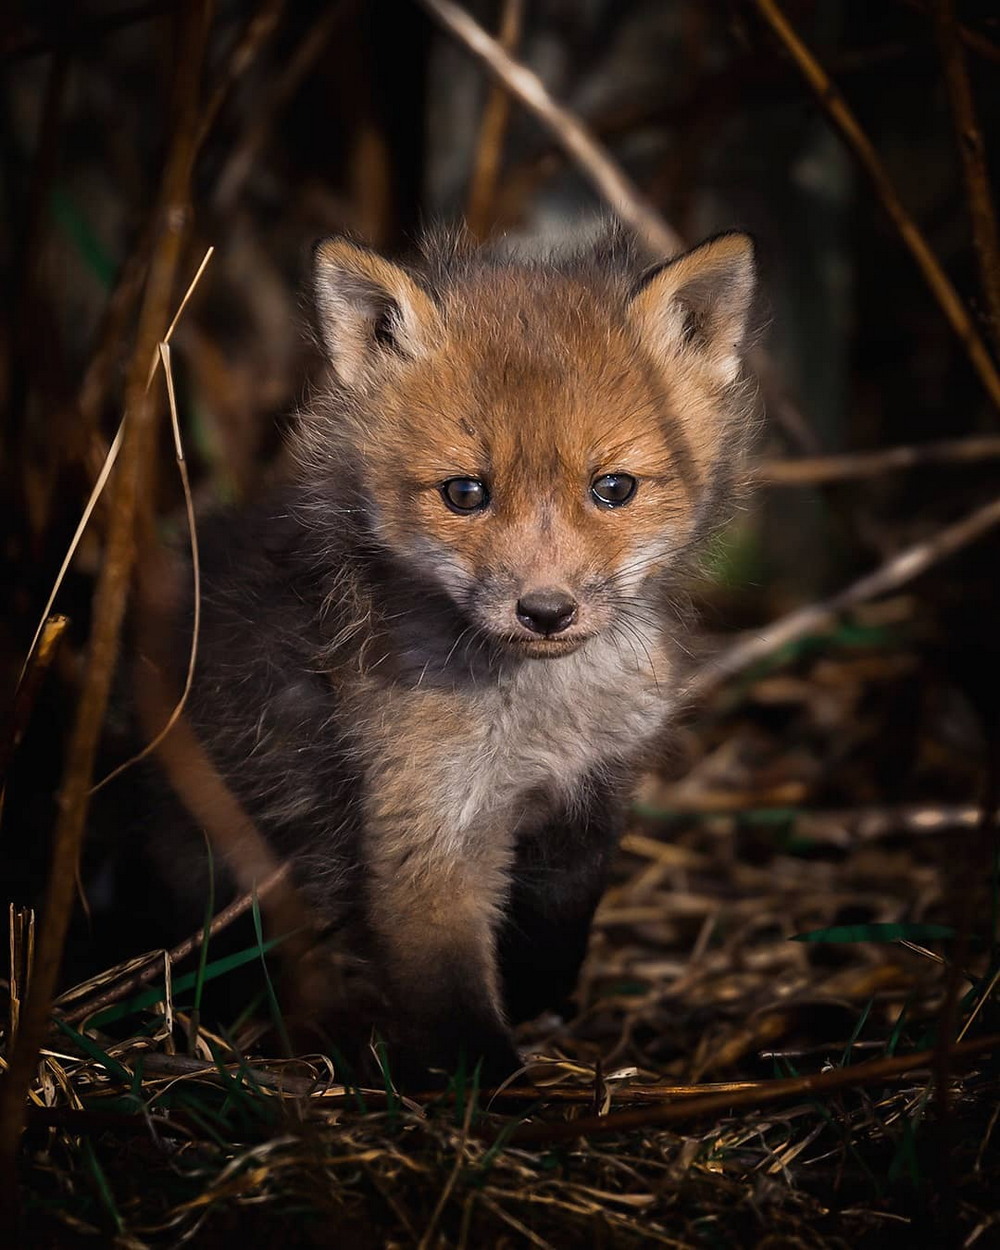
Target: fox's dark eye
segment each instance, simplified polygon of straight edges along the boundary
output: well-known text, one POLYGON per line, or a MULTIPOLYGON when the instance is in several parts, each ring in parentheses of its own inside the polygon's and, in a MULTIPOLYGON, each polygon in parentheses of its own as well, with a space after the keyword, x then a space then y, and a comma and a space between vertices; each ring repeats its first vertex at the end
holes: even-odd
POLYGON ((480 479, 456 477, 445 481, 440 488, 441 495, 449 508, 458 513, 472 513, 485 507, 489 501, 489 494, 484 483, 480 479))
POLYGON ((598 504, 605 507, 617 507, 628 503, 634 495, 638 485, 637 481, 633 476, 625 474, 610 474, 596 478, 591 485, 591 495, 598 504))

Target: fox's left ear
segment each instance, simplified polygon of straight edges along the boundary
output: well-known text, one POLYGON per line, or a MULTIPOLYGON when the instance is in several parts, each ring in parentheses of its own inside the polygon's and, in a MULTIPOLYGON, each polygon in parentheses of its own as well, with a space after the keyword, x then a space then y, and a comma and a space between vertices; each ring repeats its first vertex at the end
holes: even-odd
POLYGON ((666 366, 680 355, 693 354, 700 358, 720 386, 733 382, 739 374, 755 288, 755 261, 753 241, 747 234, 731 233, 717 237, 672 260, 648 275, 630 302, 629 310, 642 340, 655 359, 666 366))

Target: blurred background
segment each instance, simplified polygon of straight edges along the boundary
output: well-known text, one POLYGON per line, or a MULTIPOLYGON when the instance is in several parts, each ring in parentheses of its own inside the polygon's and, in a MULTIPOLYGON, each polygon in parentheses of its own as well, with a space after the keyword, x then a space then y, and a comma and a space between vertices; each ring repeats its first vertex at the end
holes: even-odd
MULTIPOLYGON (((320 236, 345 230, 391 253, 404 252, 427 224, 465 220, 475 236, 505 235, 537 248, 566 244, 592 233, 609 210, 556 133, 509 98, 427 6, 405 0, 182 4, 94 2, 9 5, 2 20, 0 406, 0 578, 0 665, 7 704, 35 625, 119 422, 146 275, 172 224, 182 244, 168 297, 171 316, 210 244, 216 252, 175 334, 174 375, 195 500, 202 510, 254 498, 281 469, 282 436, 318 371, 307 298, 309 247, 320 236), (177 136, 189 146, 190 208, 165 218, 158 199, 177 136), (184 115, 172 102, 185 80, 194 103, 184 115)), ((683 241, 734 227, 758 239, 763 284, 761 349, 754 361, 767 415, 755 457, 759 489, 709 554, 704 581, 692 587, 709 638, 761 625, 827 595, 989 502, 997 491, 997 410, 989 392, 1000 332, 986 264, 993 191, 982 171, 1000 167, 1000 23, 989 4, 789 0, 783 10, 761 0, 506 0, 466 7, 581 120, 683 241), (903 237, 915 229, 938 260, 968 323, 959 334, 903 237), (883 165, 878 189, 836 129, 846 108, 883 165), (896 447, 932 449, 934 461, 901 470, 854 455, 896 447), (794 49, 797 36, 843 95, 810 82, 794 49), (963 131, 953 111, 964 90, 963 131)), ((843 850, 865 818, 916 855, 873 900, 833 905, 827 918, 945 912, 958 858, 949 838, 909 841, 916 830, 969 834, 972 806, 992 787, 989 744, 997 742, 997 542, 985 531, 922 577, 805 632, 705 700, 643 792, 647 816, 662 820, 730 814, 729 845, 769 858, 783 848, 758 839, 801 830, 810 813, 838 814, 809 835, 843 850), (939 865, 932 890, 915 872, 923 854, 939 865)), ((63 740, 85 662, 93 589, 109 521, 108 494, 99 503, 55 604, 70 622, 56 659, 59 696, 43 690, 20 758, 43 762, 43 800, 53 812, 63 740)), ((167 542, 186 539, 169 422, 161 418, 139 508, 167 542)), ((17 829, 6 830, 8 864, 25 861, 17 829)), ((989 892, 990 860, 978 859, 970 879, 989 892)), ((668 933, 682 945, 698 935, 676 919, 668 933)))
MULTIPOLYGON (((541 1020, 519 1039, 536 1052, 570 1058, 572 1081, 613 1069, 679 1081, 768 1077, 933 1040, 936 1021, 950 1036, 998 1028, 1000 856, 994 817, 1000 792, 999 521, 1000 282, 993 173, 1000 168, 1000 18, 985 0, 464 0, 464 8, 584 124, 680 241, 738 227, 756 236, 762 269, 761 344, 752 362, 766 413, 751 472, 758 488, 708 554, 704 577, 691 587, 710 655, 918 550, 926 571, 887 579, 842 610, 819 615, 704 689, 641 790, 612 886, 598 913, 575 1022, 541 1020)), ((342 231, 403 254, 426 225, 466 221, 471 234, 556 247, 590 235, 610 210, 564 137, 510 99, 440 19, 443 0, 221 0, 205 2, 9 0, 0 13, 0 773, 10 764, 7 810, 0 831, 0 884, 30 898, 46 855, 36 832, 54 823, 65 740, 86 674, 92 606, 119 478, 100 499, 54 605, 69 621, 49 672, 7 713, 30 639, 123 415, 128 378, 143 383, 154 339, 142 342, 147 278, 176 243, 176 264, 158 294, 161 334, 211 245, 216 251, 173 337, 179 416, 196 503, 202 511, 255 498, 282 469, 282 437, 319 372, 307 298, 310 247, 319 236, 342 231), (179 154, 191 188, 164 196, 179 154)), ((928 1091, 847 1110, 838 1170, 861 1139, 893 1184, 911 1175, 906 1208, 921 1218, 927 1189, 909 1161, 928 1091)), ((923 1131, 944 1170, 958 1140, 972 1206, 995 1232, 997 1155, 981 1153, 996 1121, 995 1079, 965 1104, 955 1136, 923 1131)), ((139 533, 185 545, 184 506, 164 397, 155 385, 155 445, 145 449, 139 495, 139 533)), ((752 1124, 732 1149, 777 1184, 802 1145, 771 1155, 773 1125, 752 1124)), ((886 1225, 874 1222, 866 1244, 886 1246, 886 1225)), ((703 1143, 719 1173, 715 1131, 703 1143)))

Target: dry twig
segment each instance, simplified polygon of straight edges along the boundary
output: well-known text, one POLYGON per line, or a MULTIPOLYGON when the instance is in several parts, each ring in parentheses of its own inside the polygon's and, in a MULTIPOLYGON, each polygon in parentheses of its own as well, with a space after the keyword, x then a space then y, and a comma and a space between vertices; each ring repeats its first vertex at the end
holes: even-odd
POLYGON ((763 485, 786 486, 808 486, 873 476, 886 472, 929 465, 964 464, 1000 458, 1000 435, 982 436, 881 449, 875 451, 801 457, 793 459, 772 459, 755 466, 752 476, 755 482, 763 485))
POLYGON ((225 104, 241 78, 253 64, 263 47, 275 31, 284 9, 284 0, 264 0, 259 9, 251 17, 231 53, 227 65, 219 78, 203 111, 196 142, 199 148, 204 144, 225 104))
MULTIPOLYGON (((253 907, 255 897, 263 906, 274 888, 287 880, 289 870, 287 865, 280 865, 273 874, 261 880, 254 890, 246 892, 213 917, 207 932, 201 928, 166 953, 167 962, 174 967, 198 949, 206 939, 210 940, 253 907)), ((157 961, 124 979, 114 981, 110 988, 88 999, 83 1004, 63 1013, 63 1018, 70 1023, 78 1023, 120 1001, 142 985, 153 980, 162 973, 162 961, 157 961)), ((83 987, 77 987, 60 997, 64 999, 77 997, 83 987)), ((106 984, 108 977, 102 974, 101 982, 106 984)))
MULTIPOLYGON (((603 1116, 581 1118, 567 1123, 545 1124, 524 1124, 505 1138, 513 1145, 537 1145, 677 1123, 707 1116, 725 1116, 739 1109, 760 1107, 790 1098, 811 1097, 847 1089, 858 1089, 931 1067, 936 1057, 932 1049, 902 1056, 890 1056, 805 1076, 761 1082, 755 1088, 714 1094, 698 1099, 685 1099, 678 1103, 627 1110, 603 1116)), ((1000 1035, 991 1035, 955 1045, 949 1052, 952 1061, 968 1060, 996 1049, 1000 1043, 1000 1035)))
POLYGON ((619 217, 641 237, 654 252, 670 256, 682 250, 682 241, 618 167, 575 114, 555 101, 537 75, 515 60, 461 7, 450 0, 419 0, 425 9, 482 63, 493 77, 549 130, 560 145, 575 161, 619 217))
POLYGON ((965 349, 975 370, 994 405, 1000 409, 1000 375, 966 308, 921 231, 905 209, 873 145, 838 89, 790 24, 775 0, 753 0, 762 16, 790 54, 831 121, 863 168, 883 206, 915 260, 940 307, 965 349))
POLYGON ((268 87, 266 97, 258 108, 254 122, 246 130, 240 141, 229 152, 217 180, 213 195, 216 212, 221 216, 232 210, 261 150, 270 136, 275 119, 291 98, 322 52, 336 28, 348 15, 355 0, 340 0, 340 3, 331 3, 307 29, 300 43, 285 63, 279 77, 268 87))
POLYGON ((925 540, 905 549, 874 570, 823 602, 808 605, 781 618, 756 636, 738 642, 697 670, 687 688, 689 696, 701 697, 720 682, 771 655, 779 649, 811 632, 826 629, 839 614, 868 600, 895 590, 911 581, 932 566, 981 537, 1000 522, 1000 499, 992 501, 925 540))

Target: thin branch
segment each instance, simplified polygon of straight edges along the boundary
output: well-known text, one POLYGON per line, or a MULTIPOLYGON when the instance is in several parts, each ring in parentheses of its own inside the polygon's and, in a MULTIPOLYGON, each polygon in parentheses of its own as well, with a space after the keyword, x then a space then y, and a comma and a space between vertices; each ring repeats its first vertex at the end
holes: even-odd
MULTIPOLYGON (((494 82, 489 89, 479 132, 475 163, 469 189, 466 217, 469 231, 478 238, 487 238, 494 221, 497 184, 510 112, 510 93, 500 82, 494 82)), ((499 46, 509 54, 514 54, 520 41, 524 10, 524 0, 505 0, 500 21, 499 46)))
POLYGON ((1000 46, 979 32, 965 26, 960 26, 960 33, 962 40, 970 50, 974 51, 984 58, 1000 64, 1000 46))
POLYGON ((762 462, 752 470, 752 479, 756 484, 781 486, 808 486, 873 476, 887 472, 929 465, 974 463, 1000 458, 1000 436, 992 435, 896 447, 867 452, 814 456, 791 459, 773 459, 762 462))
MULTIPOLYGON (((987 59, 1000 63, 1000 46, 979 32, 967 26, 961 25, 959 29, 960 37, 967 47, 987 59)), ((930 0, 905 0, 909 7, 927 15, 931 12, 930 0)))
POLYGON ((189 189, 197 122, 198 92, 212 0, 187 0, 178 28, 179 48, 173 100, 174 127, 160 191, 158 216, 161 226, 146 285, 126 388, 126 430, 104 558, 96 594, 88 659, 62 786, 40 937, 18 1035, 0 1091, 0 1187, 8 1230, 16 1228, 17 1181, 16 1154, 25 1116, 26 1094, 45 1032, 73 901, 78 859, 88 809, 91 777, 114 668, 134 555, 137 503, 154 443, 155 408, 146 385, 150 362, 166 329, 175 278, 189 215, 189 189))
POLYGON ((197 140, 199 149, 203 146, 225 104, 240 79, 253 64, 262 48, 274 33, 284 10, 284 0, 264 0, 259 9, 252 15, 231 53, 224 70, 215 85, 212 93, 202 113, 197 140))
MULTIPOLYGON (((162 962, 158 958, 155 962, 122 980, 115 981, 111 987, 64 1013, 62 1018, 71 1023, 76 1024, 117 1003, 141 986, 155 979, 162 973, 162 962)), ((208 927, 207 938, 210 940, 251 909, 255 897, 263 904, 273 890, 287 880, 290 871, 287 865, 281 865, 274 873, 260 882, 255 889, 243 894, 216 915, 208 927)), ((202 927, 167 953, 167 962, 174 967, 201 947, 206 937, 205 929, 202 927)), ((74 999, 87 990, 85 986, 77 986, 63 995, 60 999, 74 999)), ((99 981, 105 983, 108 975, 103 973, 99 981)))
POLYGON ((975 370, 994 405, 1000 409, 1000 375, 965 306, 923 235, 904 207, 874 147, 840 92, 789 23, 775 0, 754 0, 757 9, 790 54, 829 118, 866 173, 883 206, 915 260, 940 307, 964 347, 975 370))
POLYGON ((686 689, 691 697, 702 697, 720 682, 772 655, 781 648, 807 634, 827 628, 843 612, 864 602, 897 589, 913 580, 932 566, 983 536, 1000 522, 1000 499, 996 499, 923 541, 905 549, 874 570, 824 602, 808 605, 781 618, 755 636, 738 642, 697 670, 686 689))
POLYGON ((418 0, 422 5, 443 26, 530 112, 539 119, 590 180, 601 197, 609 203, 619 217, 637 233, 655 253, 672 255, 684 249, 682 241, 594 138, 587 127, 569 110, 555 101, 537 75, 515 60, 461 7, 450 0, 418 0))
MULTIPOLYGON (((524 1123, 504 1139, 512 1145, 539 1145, 647 1128, 707 1117, 727 1116, 741 1109, 761 1107, 792 1098, 811 1098, 840 1090, 863 1088, 931 1067, 936 1055, 932 1049, 908 1055, 886 1057, 805 1076, 762 1082, 751 1088, 693 1098, 654 1107, 646 1107, 558 1123, 524 1123)), ((953 1061, 968 1060, 1000 1047, 1000 1034, 991 1035, 955 1045, 949 1053, 953 1061)))
POLYGON ((981 284, 986 303, 989 328, 995 349, 1000 350, 1000 233, 987 165, 984 139, 978 120, 953 0, 937 0, 935 7, 935 22, 965 181, 974 245, 978 260, 981 284))
POLYGON ((339 0, 339 4, 331 2, 307 28, 302 40, 285 62, 279 77, 267 86, 265 97, 258 103, 256 121, 248 126, 240 141, 228 153, 213 190, 213 199, 217 213, 223 217, 236 202, 260 152, 270 137, 275 120, 292 98, 306 75, 320 56, 337 27, 350 13, 357 0, 339 0))

